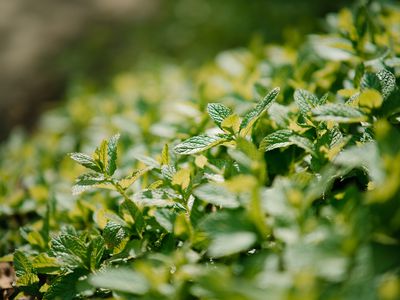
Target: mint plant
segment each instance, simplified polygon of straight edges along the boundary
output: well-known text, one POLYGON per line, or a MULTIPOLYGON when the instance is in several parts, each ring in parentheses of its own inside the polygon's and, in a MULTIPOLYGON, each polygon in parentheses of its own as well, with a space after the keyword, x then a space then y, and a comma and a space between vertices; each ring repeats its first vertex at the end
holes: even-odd
POLYGON ((1 150, 12 158, 29 156, 16 173, 5 160, 0 160, 0 172, 8 178, 0 187, 2 211, 22 223, 9 228, 3 239, 18 249, 14 251, 1 240, 0 247, 3 261, 13 261, 17 273, 16 299, 29 296, 45 299, 78 299, 82 298, 133 299, 397 299, 399 295, 399 254, 400 131, 399 48, 398 7, 394 4, 359 2, 352 10, 346 9, 328 18, 329 34, 309 36, 302 47, 261 45, 222 53, 213 65, 199 69, 193 78, 181 68, 161 70, 156 74, 134 74, 117 76, 112 97, 87 94, 69 100, 63 108, 45 115, 56 125, 46 126, 29 139, 17 135, 1 150), (36 176, 21 177, 20 173, 30 174, 37 169, 36 176), (220 60, 234 62, 234 69, 220 60), (106 136, 112 136, 98 145, 97 141, 106 136))

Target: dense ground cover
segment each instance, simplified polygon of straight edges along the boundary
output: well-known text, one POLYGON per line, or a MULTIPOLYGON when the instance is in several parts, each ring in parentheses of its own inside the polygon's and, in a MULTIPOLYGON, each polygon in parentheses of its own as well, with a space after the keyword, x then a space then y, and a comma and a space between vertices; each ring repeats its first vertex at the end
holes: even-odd
POLYGON ((194 71, 171 65, 162 66, 157 72, 126 73, 116 77, 112 89, 95 92, 78 84, 73 88, 65 105, 45 114, 36 135, 28 137, 16 131, 1 149, 0 171, 1 261, 14 261, 18 298, 25 294, 45 299, 101 298, 147 299, 396 299, 400 297, 399 267, 400 215, 399 197, 400 187, 400 93, 398 86, 400 71, 400 9, 398 5, 374 3, 343 10, 327 19, 330 32, 324 35, 311 35, 301 48, 253 43, 251 47, 220 53, 212 63, 194 71))

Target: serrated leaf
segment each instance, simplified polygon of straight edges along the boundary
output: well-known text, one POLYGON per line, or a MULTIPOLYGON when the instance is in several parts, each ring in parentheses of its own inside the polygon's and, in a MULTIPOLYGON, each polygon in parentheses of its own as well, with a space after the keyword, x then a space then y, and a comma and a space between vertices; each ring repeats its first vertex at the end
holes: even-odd
POLYGON ((103 174, 99 173, 86 173, 81 175, 76 179, 75 184, 72 189, 72 191, 73 195, 77 195, 95 186, 105 182, 105 178, 103 174))
POLYGON ((274 149, 279 148, 286 147, 291 145, 291 142, 289 142, 289 137, 293 135, 293 131, 285 129, 283 129, 274 132, 265 137, 261 142, 259 147, 261 151, 270 151, 274 149))
POLYGON ((69 234, 62 234, 52 239, 51 244, 51 249, 54 255, 68 267, 73 269, 77 267, 85 267, 85 262, 87 258, 87 248, 84 242, 76 236, 69 234))
POLYGON ((311 109, 319 104, 319 100, 315 95, 308 91, 301 89, 297 89, 294 94, 294 99, 296 104, 299 108, 301 114, 306 115, 311 109))
POLYGON ((254 124, 271 105, 278 95, 280 91, 280 88, 275 88, 270 92, 258 103, 256 107, 245 115, 240 125, 240 129, 242 136, 247 135, 251 128, 254 124))
POLYGON ((117 135, 112 136, 108 142, 107 145, 107 162, 106 171, 109 176, 113 175, 116 169, 117 151, 117 147, 118 141, 120 137, 120 134, 115 134, 117 135))
POLYGON ((207 111, 209 115, 215 123, 217 125, 221 128, 221 124, 224 120, 226 118, 232 113, 230 109, 224 105, 220 103, 209 103, 207 106, 207 111))
POLYGON ((193 191, 193 194, 200 199, 208 203, 228 208, 237 208, 240 204, 235 195, 227 190, 227 189, 220 185, 210 183, 201 186, 197 188, 193 191))
POLYGON ((127 241, 127 239, 128 235, 126 230, 123 226, 112 221, 109 221, 106 226, 103 230, 103 235, 102 235, 108 247, 108 248, 112 249, 114 254, 115 254, 122 251, 127 241))
POLYGON ((391 93, 395 90, 396 86, 396 77, 389 71, 385 69, 381 69, 376 75, 380 82, 381 86, 381 90, 382 94, 385 99, 390 96, 391 93))
POLYGON ((100 167, 93 158, 88 155, 83 153, 79 153, 75 152, 76 153, 70 153, 69 156, 75 161, 81 165, 87 168, 97 172, 102 172, 102 171, 100 167))
POLYGON ((361 122, 367 120, 367 117, 359 110, 355 108, 348 105, 342 104, 334 104, 330 103, 316 108, 312 110, 312 115, 313 113, 315 119, 319 121, 332 121, 340 123, 356 123, 361 122))
POLYGON ((65 274, 56 278, 52 283, 43 296, 43 300, 47 300, 60 299, 70 300, 75 299, 78 293, 77 288, 77 283, 79 279, 84 274, 81 270, 77 270, 71 273, 65 274))
POLYGON ((275 132, 267 136, 261 141, 260 146, 260 151, 270 151, 277 148, 281 148, 290 146, 295 145, 305 150, 305 151, 314 155, 315 154, 312 142, 306 138, 300 136, 296 134, 290 130, 283 129, 275 132))
POLYGON ((34 272, 33 266, 31 262, 26 255, 22 252, 17 250, 14 254, 13 257, 14 266, 16 274, 19 277, 24 275, 29 274, 34 272))
POLYGON ((297 146, 303 149, 308 153, 315 155, 315 152, 313 148, 314 148, 312 142, 308 139, 304 137, 302 137, 298 135, 294 135, 289 137, 289 140, 292 144, 297 146))
POLYGON ((176 168, 172 165, 163 165, 161 168, 161 173, 164 178, 170 181, 171 181, 173 177, 176 172, 176 168))
POLYGON ((204 151, 210 148, 221 144, 229 140, 226 136, 216 136, 200 135, 198 136, 194 136, 175 146, 174 151, 178 154, 185 154, 183 155, 193 154, 204 151))
POLYGON ((109 289, 115 291, 126 293, 130 294, 143 295, 149 291, 150 285, 144 276, 140 273, 134 271, 130 269, 122 268, 117 269, 109 269, 93 275, 89 278, 89 282, 94 286, 98 288, 109 289))

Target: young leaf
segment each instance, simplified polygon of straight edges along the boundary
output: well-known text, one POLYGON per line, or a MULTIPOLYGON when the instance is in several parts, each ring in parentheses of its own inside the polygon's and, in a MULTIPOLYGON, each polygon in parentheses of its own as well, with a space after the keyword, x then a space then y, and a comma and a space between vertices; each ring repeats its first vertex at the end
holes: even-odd
POLYGON ((181 187, 184 190, 188 188, 190 183, 190 169, 187 169, 183 168, 185 169, 181 169, 175 173, 172 179, 172 183, 173 185, 177 185, 181 187))
POLYGON ((225 131, 232 134, 236 134, 239 130, 240 126, 240 119, 238 115, 236 114, 232 114, 225 118, 222 123, 220 127, 225 131))
POLYGON ((140 169, 133 172, 132 175, 129 176, 122 179, 118 181, 118 184, 123 188, 121 189, 126 189, 139 179, 139 178, 153 168, 148 167, 146 168, 140 169))
POLYGON ((70 153, 69 156, 75 161, 81 165, 96 172, 102 172, 101 168, 100 167, 93 158, 88 155, 83 153, 79 153, 75 152, 76 153, 70 153))
POLYGON ((334 121, 340 123, 356 123, 361 122, 366 120, 368 118, 361 111, 355 108, 348 105, 342 104, 334 104, 330 103, 316 108, 312 110, 313 115, 314 115, 316 120, 321 121, 334 121))
POLYGON ((223 135, 219 136, 219 135, 214 136, 202 135, 194 136, 175 146, 174 151, 178 154, 192 154, 204 151, 210 148, 223 143, 229 140, 227 135, 223 135))
POLYGON ((308 91, 301 89, 297 89, 294 94, 294 98, 295 102, 299 108, 301 114, 306 115, 311 109, 319 104, 319 99, 313 94, 308 91))
POLYGON ((209 103, 207 106, 207 111, 210 117, 212 118, 216 125, 219 125, 217 126, 221 127, 221 124, 224 120, 226 118, 232 113, 230 109, 222 104, 218 103, 209 103))
POLYGON ((113 175, 116 169, 117 151, 117 147, 118 141, 120 137, 120 134, 115 134, 117 135, 112 136, 108 142, 107 145, 107 155, 108 159, 107 162, 106 171, 109 176, 113 175))
POLYGON ((270 106, 279 94, 280 90, 279 88, 275 88, 269 93, 258 103, 256 107, 245 115, 240 125, 240 130, 242 135, 247 135, 251 128, 254 124, 270 106))
POLYGON ((374 108, 378 108, 382 105, 383 99, 381 94, 377 91, 373 89, 367 89, 363 91, 362 91, 357 100, 360 107, 370 108, 370 109, 374 108))
POLYGON ((96 148, 94 156, 96 161, 100 165, 102 172, 106 172, 106 170, 108 166, 108 159, 107 154, 108 142, 107 140, 103 140, 101 144, 98 148, 96 148))

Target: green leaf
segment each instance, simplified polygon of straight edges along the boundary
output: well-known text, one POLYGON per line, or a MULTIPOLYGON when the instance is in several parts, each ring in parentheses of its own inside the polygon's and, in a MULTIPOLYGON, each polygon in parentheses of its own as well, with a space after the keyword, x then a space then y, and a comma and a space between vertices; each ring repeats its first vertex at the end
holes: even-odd
POLYGON ((101 263, 105 248, 105 243, 104 239, 100 236, 96 236, 95 238, 91 240, 87 249, 88 267, 89 265, 90 270, 95 270, 99 268, 101 263))
POLYGON ((360 94, 357 99, 360 107, 368 108, 372 109, 373 108, 378 108, 382 105, 383 99, 381 94, 377 91, 373 89, 364 89, 360 94))
POLYGON ((270 92, 258 103, 256 107, 245 115, 240 125, 240 129, 242 136, 247 135, 250 130, 254 124, 271 105, 278 95, 280 91, 280 89, 279 88, 275 88, 270 92))
POLYGON ((83 153, 79 153, 75 152, 76 153, 70 153, 69 156, 75 161, 81 165, 96 172, 102 172, 101 168, 100 167, 93 158, 88 155, 83 153))
POLYGON ((348 105, 342 104, 334 104, 330 103, 316 108, 311 111, 317 121, 334 121, 340 123, 358 123, 367 120, 367 117, 359 110, 355 108, 348 105))
POLYGON ((210 256, 215 257, 221 257, 230 255, 247 250, 256 242, 257 238, 255 233, 251 232, 241 231, 236 232, 228 233, 220 233, 216 235, 212 238, 211 244, 209 245, 208 252, 210 256))
POLYGON ((216 125, 219 125, 217 126, 221 127, 221 124, 224 120, 226 118, 233 112, 227 107, 222 104, 218 103, 209 103, 207 106, 207 111, 210 117, 212 118, 216 125))
POLYGON ((376 74, 368 72, 364 74, 361 80, 361 89, 374 89, 380 91, 381 89, 381 84, 380 80, 376 74))
POLYGON ((118 181, 118 183, 123 189, 127 189, 128 188, 142 176, 152 169, 148 167, 146 168, 140 169, 133 172, 132 175, 129 176, 122 179, 118 181))
POLYGON ((83 192, 97 185, 105 182, 106 180, 103 174, 99 173, 86 173, 81 175, 76 179, 75 184, 72 188, 72 191, 73 195, 78 195, 83 192))
POLYGON ((295 145, 303 149, 307 152, 315 155, 314 148, 312 142, 308 139, 300 136, 296 134, 291 130, 283 129, 284 130, 279 130, 267 136, 261 141, 260 146, 260 151, 270 151, 277 148, 281 148, 290 146, 295 145))
POLYGON ((261 151, 270 151, 277 148, 287 147, 293 144, 289 141, 290 136, 294 135, 293 131, 285 129, 283 129, 274 132, 265 137, 261 142, 259 147, 261 151))
POLYGON ((392 92, 396 89, 396 77, 389 71, 385 69, 380 70, 376 75, 380 82, 382 95, 385 99, 389 97, 392 92))
POLYGON ((150 284, 142 274, 126 268, 121 268, 117 269, 108 269, 94 275, 90 276, 89 281, 92 285, 98 288, 108 289, 119 292, 138 295, 143 295, 148 292, 150 288, 150 284))
POLYGON ((75 272, 64 274, 58 277, 53 281, 48 289, 43 296, 43 300, 63 299, 68 300, 76 299, 78 293, 77 286, 78 281, 81 276, 86 275, 80 270, 76 270, 75 272))
POLYGON ((34 293, 37 291, 38 287, 39 279, 35 271, 31 262, 25 254, 17 250, 14 254, 13 258, 14 262, 14 266, 17 278, 17 285, 27 291, 27 292, 34 293))
POLYGON ((94 155, 95 159, 100 166, 101 168, 101 172, 106 172, 106 170, 108 167, 108 157, 107 152, 108 146, 108 142, 107 140, 103 140, 100 146, 96 148, 95 153, 94 155))
POLYGON ((15 271, 17 276, 19 277, 24 275, 29 274, 34 272, 33 266, 31 262, 26 255, 22 252, 17 250, 14 254, 13 258, 15 271))
POLYGON ((294 99, 297 106, 299 107, 301 114, 306 115, 309 111, 320 103, 319 99, 313 94, 311 92, 301 89, 297 89, 294 94, 294 99))
POLYGON ((175 153, 180 154, 186 154, 184 155, 192 154, 204 151, 210 148, 223 143, 229 140, 227 135, 223 135, 219 136, 220 135, 212 136, 204 135, 195 136, 190 138, 179 144, 174 148, 175 153))
POLYGON ((123 250, 123 248, 126 244, 128 235, 126 230, 123 226, 112 221, 109 221, 103 231, 103 237, 108 247, 114 251, 114 254, 119 252, 123 250))
POLYGON ((57 260, 57 259, 53 257, 49 257, 46 253, 41 253, 32 260, 32 265, 36 272, 40 274, 56 274, 58 273, 60 269, 60 265, 57 260))
POLYGON ((173 211, 169 209, 164 208, 160 208, 155 211, 154 216, 157 222, 167 231, 171 233, 173 232, 173 229, 176 217, 176 213, 173 211))
POLYGON ((22 287, 33 287, 30 289, 35 290, 37 286, 37 285, 39 282, 39 277, 34 273, 28 273, 21 276, 18 276, 17 281, 17 286, 22 287))
POLYGON ((108 142, 107 147, 107 155, 108 159, 107 164, 106 171, 109 176, 113 175, 116 169, 117 151, 117 147, 118 141, 120 137, 120 134, 115 134, 117 135, 112 136, 108 142))
POLYGON ((201 186, 197 188, 193 191, 193 194, 200 199, 206 202, 216 205, 228 208, 235 208, 239 206, 239 203, 235 195, 230 192, 222 186, 213 183, 209 183, 201 186))
POLYGON ((69 268, 73 269, 77 267, 84 267, 87 259, 87 248, 84 242, 76 236, 69 234, 62 234, 52 239, 51 244, 51 249, 54 255, 60 260, 69 268))
POLYGON ((134 224, 136 230, 140 237, 144 224, 144 220, 143 215, 140 209, 133 200, 125 199, 122 203, 119 208, 119 212, 120 214, 127 223, 132 225, 134 224))

